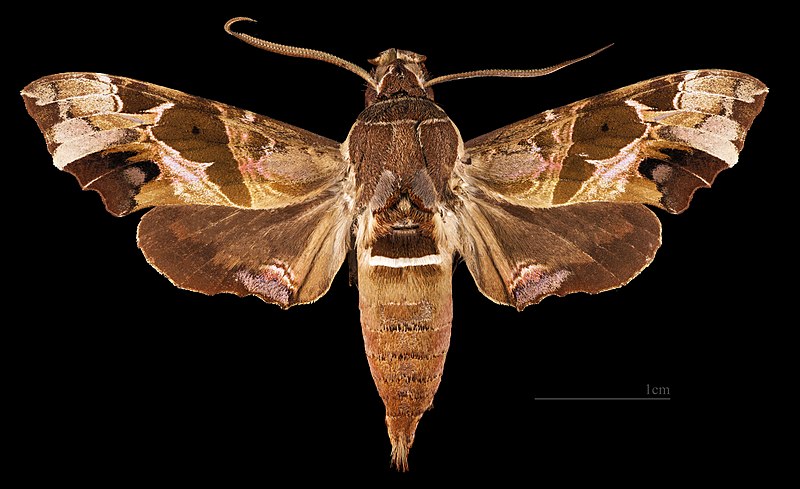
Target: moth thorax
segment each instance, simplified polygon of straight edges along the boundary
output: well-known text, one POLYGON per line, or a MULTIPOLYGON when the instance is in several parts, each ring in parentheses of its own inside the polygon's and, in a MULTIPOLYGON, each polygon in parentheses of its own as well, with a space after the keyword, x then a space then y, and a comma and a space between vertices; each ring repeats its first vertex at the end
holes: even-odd
POLYGON ((411 211, 412 207, 412 205, 408 195, 405 195, 401 197, 396 206, 397 207, 399 211, 404 212, 406 213, 411 211))
POLYGON ((400 97, 417 97, 433 99, 433 91, 424 85, 428 78, 428 73, 424 65, 425 57, 414 52, 395 49, 390 49, 383 52, 376 58, 369 61, 376 66, 371 74, 376 82, 375 87, 369 87, 366 92, 366 102, 367 106, 377 101, 400 97))

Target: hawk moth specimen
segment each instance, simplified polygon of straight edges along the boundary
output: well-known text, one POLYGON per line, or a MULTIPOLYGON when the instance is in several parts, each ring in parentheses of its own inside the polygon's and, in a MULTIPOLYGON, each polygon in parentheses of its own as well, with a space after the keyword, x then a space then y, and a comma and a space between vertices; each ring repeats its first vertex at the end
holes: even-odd
POLYGON ((367 83, 365 107, 342 144, 268 117, 144 82, 96 73, 66 73, 43 77, 22 89, 27 109, 39 125, 57 167, 74 175, 85 189, 97 190, 110 213, 119 216, 150 207, 139 224, 137 240, 148 262, 179 287, 208 294, 253 295, 284 308, 315 301, 324 294, 347 256, 359 292, 362 332, 371 373, 384 404, 394 466, 405 471, 416 427, 438 388, 449 343, 452 314, 452 273, 457 255, 463 259, 482 293, 492 300, 520 310, 549 296, 581 292, 596 293, 625 285, 651 262, 662 238, 659 219, 645 204, 678 214, 687 208, 696 189, 709 186, 719 172, 736 164, 746 134, 763 105, 768 88, 750 75, 724 70, 696 70, 658 77, 534 116, 466 142, 443 110, 433 100, 432 86, 445 81, 476 76, 539 76, 584 58, 540 70, 487 70, 429 78, 422 55, 390 48, 371 61, 374 67, 370 72, 330 54, 266 42, 230 29, 236 18, 225 24, 229 34, 269 51, 330 62, 360 75, 367 83))

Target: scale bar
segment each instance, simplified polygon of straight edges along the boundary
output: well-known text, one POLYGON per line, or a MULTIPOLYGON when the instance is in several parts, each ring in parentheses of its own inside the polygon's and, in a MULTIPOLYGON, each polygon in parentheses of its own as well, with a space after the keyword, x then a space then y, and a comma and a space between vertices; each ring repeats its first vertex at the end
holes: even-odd
POLYGON ((631 400, 635 401, 652 400, 671 400, 671 397, 535 397, 534 400, 549 401, 601 401, 605 400, 614 401, 626 401, 631 400))

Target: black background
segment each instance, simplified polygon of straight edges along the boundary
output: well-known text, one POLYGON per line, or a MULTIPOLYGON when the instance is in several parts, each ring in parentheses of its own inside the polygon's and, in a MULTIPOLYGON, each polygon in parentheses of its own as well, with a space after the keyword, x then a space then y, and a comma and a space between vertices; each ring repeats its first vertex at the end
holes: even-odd
POLYGON ((241 29, 270 40, 325 50, 367 67, 367 60, 390 46, 424 53, 432 76, 487 67, 537 68, 581 55, 614 41, 615 47, 587 61, 540 79, 473 79, 436 86, 436 100, 454 120, 466 140, 533 114, 662 74, 697 68, 723 68, 749 72, 773 88, 762 115, 756 120, 737 167, 720 175, 712 190, 699 190, 689 210, 678 217, 659 211, 665 240, 653 264, 626 287, 601 294, 551 298, 521 313, 494 304, 479 293, 463 263, 455 270, 453 335, 443 380, 432 410, 423 417, 410 458, 411 474, 398 475, 389 469, 389 444, 383 423, 383 407, 369 375, 360 331, 356 289, 348 286, 344 270, 319 302, 285 311, 251 297, 206 296, 177 289, 146 264, 135 244, 137 217, 115 218, 106 213, 96 193, 81 191, 72 177, 53 168, 40 134, 17 97, 6 104, 16 158, 6 162, 12 169, 11 255, 6 278, 15 285, 6 298, 11 307, 7 327, 20 336, 9 342, 14 405, 20 408, 12 423, 25 435, 15 443, 32 479, 53 474, 64 480, 152 480, 158 472, 170 481, 217 477, 228 483, 246 474, 266 483, 278 477, 417 481, 438 475, 490 473, 514 476, 567 459, 567 474, 596 469, 617 478, 635 466, 661 470, 678 462, 703 463, 705 451, 739 438, 730 420, 746 415, 740 401, 760 391, 756 357, 764 347, 764 328, 772 319, 770 274, 778 265, 770 194, 778 161, 773 131, 781 96, 769 20, 754 13, 742 17, 655 10, 544 8, 491 2, 483 11, 430 13, 420 3, 347 10, 307 5, 207 6, 197 3, 172 12, 130 3, 106 7, 82 3, 73 10, 44 8, 10 41, 13 94, 37 77, 63 71, 98 71, 144 80, 255 111, 341 141, 363 106, 363 80, 331 65, 261 52, 224 34, 221 26, 228 18, 245 14, 261 21, 241 29), (539 397, 645 397, 646 386, 670 388, 671 401, 581 402, 534 401, 539 397), (745 32, 743 22, 759 28, 745 32), (608 458, 599 468, 592 460, 608 458))

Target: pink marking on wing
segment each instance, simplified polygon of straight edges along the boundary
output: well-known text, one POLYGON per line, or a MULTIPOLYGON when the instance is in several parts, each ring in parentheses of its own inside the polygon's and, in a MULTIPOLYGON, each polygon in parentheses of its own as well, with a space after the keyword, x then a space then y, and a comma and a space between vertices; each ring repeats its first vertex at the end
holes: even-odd
POLYGON ((269 164, 269 158, 273 151, 267 147, 262 148, 265 155, 257 159, 248 157, 240 159, 240 163, 239 168, 243 175, 256 175, 268 181, 275 179, 273 173, 268 170, 269 164))
POLYGON ((657 183, 662 184, 666 183, 670 178, 672 173, 672 169, 669 165, 665 164, 658 164, 652 171, 652 176, 653 180, 657 183))
POLYGON ((537 301, 543 297, 552 294, 557 290, 570 274, 569 270, 563 269, 552 270, 548 267, 540 264, 533 263, 518 267, 511 285, 511 292, 515 299, 517 305, 526 305, 537 301))
POLYGON ((241 269, 235 275, 238 281, 251 293, 262 297, 283 307, 288 307, 292 295, 294 291, 294 279, 293 274, 287 264, 278 261, 273 264, 267 265, 258 270, 241 269))

